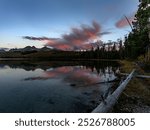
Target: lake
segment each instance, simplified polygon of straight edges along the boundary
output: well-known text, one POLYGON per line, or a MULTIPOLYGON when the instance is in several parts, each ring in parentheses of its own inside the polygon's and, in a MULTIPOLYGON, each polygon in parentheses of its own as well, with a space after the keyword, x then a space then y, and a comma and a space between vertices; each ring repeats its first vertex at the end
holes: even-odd
POLYGON ((108 81, 112 81, 117 78, 116 73, 119 69, 119 66, 117 62, 101 61, 73 61, 69 62, 61 61, 31 61, 33 62, 27 61, 0 61, 0 112, 3 113, 54 113, 59 112, 63 113, 76 112, 91 112, 99 103, 116 89, 116 82, 106 82, 108 81))

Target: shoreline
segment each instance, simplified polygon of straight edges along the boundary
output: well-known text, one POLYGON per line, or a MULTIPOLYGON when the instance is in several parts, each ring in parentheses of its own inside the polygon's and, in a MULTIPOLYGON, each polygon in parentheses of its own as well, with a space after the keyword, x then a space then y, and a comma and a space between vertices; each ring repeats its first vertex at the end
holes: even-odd
POLYGON ((15 57, 17 58, 0 58, 0 61, 22 61, 23 60, 32 61, 30 60, 37 61, 35 60, 40 61, 45 61, 43 60, 48 61, 66 61, 70 62, 67 60, 74 61, 113 61, 118 62, 121 60, 117 59, 77 59, 79 58, 75 59, 67 59, 63 58, 65 59, 61 58, 55 58, 57 59, 53 58, 51 60, 51 56, 50 58, 42 58, 44 59, 38 58, 19 58, 15 57))

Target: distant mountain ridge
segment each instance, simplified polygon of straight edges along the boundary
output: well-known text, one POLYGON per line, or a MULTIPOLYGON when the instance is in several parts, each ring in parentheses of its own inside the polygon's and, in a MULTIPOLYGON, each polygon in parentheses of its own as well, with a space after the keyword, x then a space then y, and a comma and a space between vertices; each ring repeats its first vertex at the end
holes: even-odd
POLYGON ((7 48, 2 48, 4 47, 0 48, 0 52, 4 52, 10 50, 7 48))
POLYGON ((5 50, 4 49, 0 49, 0 52, 5 52, 5 50))
POLYGON ((50 51, 54 49, 50 48, 46 47, 46 46, 41 48, 37 48, 34 46, 27 46, 23 48, 14 48, 9 50, 9 52, 25 52, 38 51, 50 51))

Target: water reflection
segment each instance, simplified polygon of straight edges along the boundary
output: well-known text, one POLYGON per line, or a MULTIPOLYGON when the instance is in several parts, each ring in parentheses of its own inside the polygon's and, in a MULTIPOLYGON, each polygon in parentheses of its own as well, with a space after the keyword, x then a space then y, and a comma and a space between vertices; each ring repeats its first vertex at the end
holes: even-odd
POLYGON ((33 63, 25 62, 6 62, 4 61, 0 63, 0 80, 1 84, 0 89, 0 112, 89 112, 96 107, 96 106, 102 99, 102 98, 107 96, 113 91, 112 87, 114 82, 107 83, 103 83, 107 81, 112 81, 117 78, 116 73, 119 69, 119 67, 117 63, 95 61, 85 62, 86 61, 80 62, 76 61, 72 62, 31 62, 33 63))

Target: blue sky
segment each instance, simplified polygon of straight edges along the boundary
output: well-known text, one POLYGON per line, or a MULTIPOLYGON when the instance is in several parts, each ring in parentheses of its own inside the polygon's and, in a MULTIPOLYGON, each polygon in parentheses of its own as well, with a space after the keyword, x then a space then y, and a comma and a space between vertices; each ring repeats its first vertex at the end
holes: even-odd
POLYGON ((108 35, 103 35, 100 39, 104 41, 112 40, 116 40, 117 38, 121 38, 131 30, 129 26, 125 26, 120 28, 118 28, 114 25, 123 18, 123 15, 130 16, 134 15, 137 10, 138 6, 138 0, 0 0, 0 47, 14 48, 15 47, 23 47, 29 45, 33 45, 37 47, 42 47, 45 43, 41 41, 33 41, 21 38, 24 36, 30 36, 41 37, 43 36, 51 38, 60 38, 64 34, 69 34, 72 27, 80 27, 81 23, 82 24, 92 25, 91 24, 93 20, 97 22, 101 27, 101 32, 105 32, 108 31, 112 33, 108 35))

